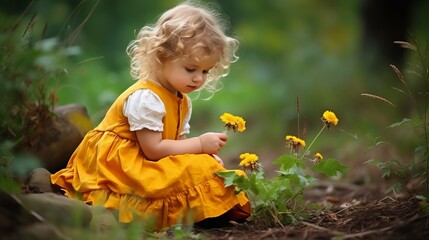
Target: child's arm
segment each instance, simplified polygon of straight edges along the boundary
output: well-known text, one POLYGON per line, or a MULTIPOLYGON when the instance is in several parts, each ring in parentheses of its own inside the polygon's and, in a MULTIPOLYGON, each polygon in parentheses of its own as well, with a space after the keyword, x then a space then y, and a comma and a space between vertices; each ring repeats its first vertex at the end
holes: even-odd
POLYGON ((199 136, 187 139, 172 140, 166 139, 162 139, 162 132, 154 131, 144 128, 144 129, 136 131, 137 137, 140 145, 146 157, 150 160, 156 161, 164 157, 171 155, 177 155, 189 153, 190 154, 201 154, 199 153, 213 154, 217 153, 225 144, 227 140, 227 135, 222 133, 206 133, 199 136))

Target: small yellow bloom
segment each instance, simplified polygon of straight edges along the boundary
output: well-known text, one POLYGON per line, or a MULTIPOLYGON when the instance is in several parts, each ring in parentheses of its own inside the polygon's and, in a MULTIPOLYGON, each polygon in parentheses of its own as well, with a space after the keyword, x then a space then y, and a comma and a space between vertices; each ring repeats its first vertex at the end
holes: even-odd
POLYGON ((243 167, 244 170, 256 171, 260 171, 261 170, 261 166, 258 162, 259 158, 256 154, 244 153, 240 155, 241 162, 240 160, 239 166, 243 167))
POLYGON ((306 144, 304 140, 297 138, 296 141, 298 146, 302 146, 300 147, 305 148, 306 144))
POLYGON ((296 137, 291 135, 287 135, 285 138, 286 141, 294 141, 292 140, 296 138, 296 137))
POLYGON ((224 114, 220 116, 220 118, 224 123, 229 124, 233 124, 235 122, 235 118, 232 114, 228 113, 224 113, 224 114))
POLYGON ((323 158, 323 155, 318 152, 318 154, 317 152, 314 156, 313 162, 316 163, 320 162, 323 158))
POLYGON ((233 114, 227 113, 225 113, 219 117, 225 124, 225 128, 226 126, 227 130, 233 129, 234 132, 239 131, 239 132, 243 132, 246 129, 245 124, 246 123, 244 119, 242 117, 231 115, 233 114))
POLYGON ((321 119, 325 124, 328 129, 329 129, 331 125, 337 126, 338 122, 339 121, 334 112, 330 111, 325 111, 323 114, 322 119, 321 119))
POLYGON ((288 143, 288 145, 287 146, 293 150, 295 152, 297 152, 299 148, 305 148, 306 143, 305 142, 305 141, 295 136, 289 135, 288 134, 285 138, 285 139, 288 143))
POLYGON ((239 132, 243 132, 246 129, 245 124, 246 123, 244 119, 241 117, 236 117, 236 123, 237 129, 239 132))

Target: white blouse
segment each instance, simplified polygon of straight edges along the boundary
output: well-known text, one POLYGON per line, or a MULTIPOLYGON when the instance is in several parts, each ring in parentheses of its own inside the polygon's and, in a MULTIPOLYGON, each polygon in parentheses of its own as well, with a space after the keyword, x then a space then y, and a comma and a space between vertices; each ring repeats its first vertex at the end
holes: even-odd
MULTIPOLYGON (((145 128, 155 131, 163 131, 163 124, 162 120, 166 113, 165 107, 161 99, 152 90, 148 89, 140 89, 131 94, 127 99, 124 104, 123 113, 128 119, 131 131, 136 131, 145 128)), ((190 127, 189 123, 192 111, 192 106, 191 101, 187 95, 188 101, 188 112, 184 119, 184 123, 180 135, 188 134, 190 131, 190 127)))

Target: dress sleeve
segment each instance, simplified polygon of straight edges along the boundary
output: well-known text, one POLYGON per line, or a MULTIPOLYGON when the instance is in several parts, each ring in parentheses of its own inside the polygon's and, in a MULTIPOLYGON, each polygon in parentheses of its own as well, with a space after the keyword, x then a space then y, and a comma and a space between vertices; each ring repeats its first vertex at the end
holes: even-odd
POLYGON ((131 131, 136 131, 145 128, 155 131, 163 131, 163 124, 162 120, 166 113, 164 104, 160 98, 152 91, 148 89, 141 89, 143 90, 138 90, 131 94, 127 99, 124 104, 123 113, 128 119, 131 131))
POLYGON ((187 95, 188 109, 187 115, 184 118, 183 126, 180 135, 190 134, 190 125, 189 123, 191 118, 192 112, 192 104, 191 100, 187 95))

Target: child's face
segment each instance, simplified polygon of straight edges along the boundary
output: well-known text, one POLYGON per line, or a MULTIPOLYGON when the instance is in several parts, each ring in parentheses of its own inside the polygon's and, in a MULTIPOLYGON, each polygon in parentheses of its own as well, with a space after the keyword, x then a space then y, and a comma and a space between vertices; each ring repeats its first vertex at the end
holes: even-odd
POLYGON ((189 93, 198 89, 204 84, 207 78, 209 72, 215 65, 219 60, 216 55, 208 55, 201 51, 197 51, 190 57, 185 57, 172 61, 167 61, 162 65, 162 69, 160 73, 157 77, 158 82, 175 95, 178 91, 182 93, 189 93))

